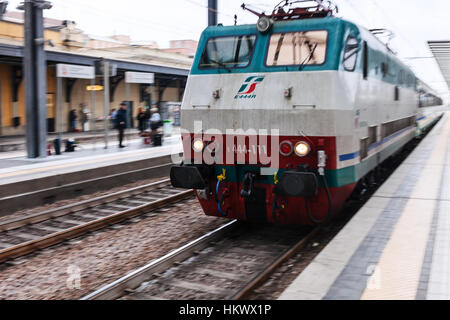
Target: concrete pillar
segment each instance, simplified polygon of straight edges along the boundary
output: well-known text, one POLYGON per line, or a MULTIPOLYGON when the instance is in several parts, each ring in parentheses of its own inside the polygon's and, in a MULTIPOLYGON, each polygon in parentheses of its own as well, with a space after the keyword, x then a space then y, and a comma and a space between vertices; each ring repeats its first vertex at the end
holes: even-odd
POLYGON ((51 8, 51 4, 47 1, 33 0, 27 0, 24 2, 25 14, 25 31, 24 64, 25 86, 26 114, 26 136, 27 154, 29 158, 47 157, 47 120, 46 99, 47 77, 47 68, 44 47, 44 42, 43 9, 47 9, 51 8))
POLYGON ((217 25, 217 0, 208 0, 208 26, 213 26, 217 25))

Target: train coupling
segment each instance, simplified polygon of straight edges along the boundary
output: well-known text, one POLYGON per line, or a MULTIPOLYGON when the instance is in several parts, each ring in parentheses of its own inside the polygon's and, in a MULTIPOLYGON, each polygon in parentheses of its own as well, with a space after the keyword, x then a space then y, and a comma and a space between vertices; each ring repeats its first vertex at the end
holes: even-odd
POLYGON ((191 189, 206 189, 206 183, 201 173, 201 169, 196 166, 183 166, 175 165, 171 167, 170 175, 170 179, 172 186, 176 188, 191 189))
POLYGON ((282 174, 278 182, 275 187, 274 191, 276 195, 284 196, 299 197, 304 197, 308 198, 316 196, 318 192, 318 181, 316 173, 301 169, 297 171, 287 171, 282 174))

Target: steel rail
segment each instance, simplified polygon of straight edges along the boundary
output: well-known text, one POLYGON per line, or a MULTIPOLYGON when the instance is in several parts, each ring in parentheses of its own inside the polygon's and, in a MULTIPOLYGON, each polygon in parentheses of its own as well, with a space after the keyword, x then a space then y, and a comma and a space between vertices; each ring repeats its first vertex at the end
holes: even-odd
POLYGON ((110 300, 120 298, 128 290, 132 290, 139 286, 143 282, 152 278, 152 275, 162 272, 169 268, 174 264, 182 261, 192 256, 197 251, 199 251, 207 247, 210 243, 219 239, 225 234, 237 229, 238 223, 236 219, 222 226, 185 245, 180 248, 174 250, 168 254, 152 261, 148 264, 105 286, 96 291, 81 298, 81 300, 110 300))
POLYGON ((16 258, 59 243, 79 236, 88 232, 94 231, 122 221, 148 212, 165 206, 165 205, 179 201, 191 196, 194 194, 194 190, 187 190, 149 203, 104 217, 88 222, 57 232, 32 240, 15 245, 11 247, 0 250, 0 262, 3 262, 9 259, 16 258))
POLYGON ((308 242, 321 230, 320 226, 316 227, 286 252, 282 254, 282 255, 266 268, 252 279, 245 287, 241 289, 230 298, 230 300, 242 300, 247 298, 251 292, 252 292, 266 280, 274 271, 280 267, 280 265, 289 259, 301 249, 305 247, 308 242))
POLYGON ((102 204, 137 194, 145 190, 150 190, 170 185, 170 179, 164 179, 166 180, 159 181, 129 189, 105 195, 68 205, 38 213, 28 215, 21 217, 10 219, 0 222, 0 232, 11 230, 31 224, 45 221, 54 218, 62 216, 93 207, 97 205, 102 204))
MULTIPOLYGON (((163 179, 167 175, 169 170, 173 163, 170 161, 159 164, 152 163, 144 168, 129 170, 116 173, 112 172, 111 166, 103 167, 104 175, 96 178, 95 169, 88 169, 77 172, 69 172, 65 174, 53 176, 50 180, 50 176, 28 180, 25 184, 30 185, 34 190, 25 191, 30 188, 17 187, 24 185, 24 181, 8 184, 9 188, 6 190, 0 186, 2 197, 0 197, 0 216, 8 216, 16 211, 37 206, 56 201, 68 199, 81 195, 86 195, 103 190, 108 190, 113 185, 115 186, 139 181, 146 177, 155 177, 163 179), (41 189, 42 184, 56 185, 41 189), (78 180, 78 175, 85 176, 89 176, 78 180), (14 192, 17 188, 21 189, 18 192, 14 192)), ((157 157, 154 161, 159 162, 164 157, 157 157)))
MULTIPOLYGON (((215 242, 229 232, 236 229, 238 225, 238 221, 234 220, 229 223, 179 248, 160 258, 153 260, 148 264, 136 270, 88 295, 81 298, 81 300, 108 300, 117 299, 128 293, 132 292, 144 282, 152 279, 154 275, 159 275, 174 266, 191 257, 200 251, 208 247, 211 242, 215 242)), ((318 233, 321 228, 317 226, 298 242, 281 254, 277 259, 261 272, 259 273, 241 289, 230 297, 234 300, 244 299, 272 273, 284 262, 291 257, 307 244, 318 233)))

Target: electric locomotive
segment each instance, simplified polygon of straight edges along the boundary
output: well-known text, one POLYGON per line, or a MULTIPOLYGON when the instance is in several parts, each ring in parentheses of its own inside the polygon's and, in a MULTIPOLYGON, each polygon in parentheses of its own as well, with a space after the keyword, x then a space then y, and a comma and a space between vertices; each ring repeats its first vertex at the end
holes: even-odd
POLYGON ((398 151, 416 135, 416 116, 418 112, 417 80, 413 72, 394 55, 392 51, 368 30, 349 21, 334 16, 337 10, 332 4, 315 1, 314 5, 301 5, 294 8, 284 1, 269 16, 244 7, 260 17, 255 25, 217 26, 209 27, 202 33, 187 84, 181 108, 181 122, 184 159, 182 164, 173 166, 171 170, 171 182, 174 187, 195 189, 200 203, 206 215, 222 216, 234 219, 289 224, 317 224, 325 221, 340 209, 359 181, 386 159, 398 151))

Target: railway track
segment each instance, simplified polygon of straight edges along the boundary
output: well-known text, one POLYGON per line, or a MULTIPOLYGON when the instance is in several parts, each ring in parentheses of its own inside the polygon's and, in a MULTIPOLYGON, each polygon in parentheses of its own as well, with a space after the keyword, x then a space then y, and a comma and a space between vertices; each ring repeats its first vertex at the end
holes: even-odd
POLYGON ((37 213, 14 219, 7 220, 0 223, 0 263, 11 259, 16 258, 79 236, 89 232, 113 225, 132 218, 149 213, 153 210, 164 207, 192 196, 193 190, 181 190, 171 187, 169 179, 99 197, 43 212, 37 213))
POLYGON ((69 171, 65 173, 50 175, 44 174, 44 176, 24 181, 19 181, 6 184, 0 185, 0 216, 6 216, 22 209, 30 208, 47 204, 84 195, 88 195, 103 190, 108 190, 115 187, 149 178, 158 178, 163 179, 168 176, 170 169, 173 164, 170 156, 160 156, 162 157, 149 158, 123 163, 102 166, 100 171, 98 168, 87 168, 77 171, 69 171))
POLYGON ((82 298, 82 300, 109 299, 139 300, 184 299, 245 299, 252 290, 259 285, 280 265, 308 243, 311 238, 315 236, 320 229, 308 227, 291 227, 253 226, 235 221, 231 221, 225 225, 146 265, 136 270, 108 285, 82 298))

